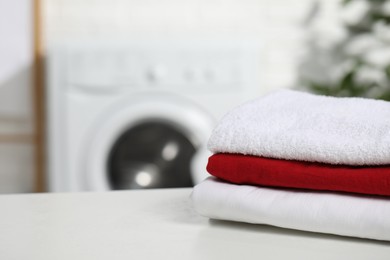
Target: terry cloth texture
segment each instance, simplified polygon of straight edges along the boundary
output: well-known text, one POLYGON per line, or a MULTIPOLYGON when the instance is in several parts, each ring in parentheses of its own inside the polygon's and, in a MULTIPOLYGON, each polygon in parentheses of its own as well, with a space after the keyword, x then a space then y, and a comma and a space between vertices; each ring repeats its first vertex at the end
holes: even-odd
POLYGON ((233 153, 294 160, 320 162, 332 164, 361 165, 377 165, 390 164, 390 102, 358 98, 341 98, 320 96, 288 90, 273 93, 244 104, 229 112, 220 122, 214 130, 208 144, 208 148, 214 153, 233 153))
POLYGON ((230 184, 222 182, 213 177, 210 177, 193 188, 192 198, 195 209, 200 214, 209 218, 261 224, 267 224, 282 227, 301 230, 334 234, 348 236, 390 241, 390 200, 374 196, 343 194, 319 192, 309 192, 281 189, 264 188, 251 186, 230 184))

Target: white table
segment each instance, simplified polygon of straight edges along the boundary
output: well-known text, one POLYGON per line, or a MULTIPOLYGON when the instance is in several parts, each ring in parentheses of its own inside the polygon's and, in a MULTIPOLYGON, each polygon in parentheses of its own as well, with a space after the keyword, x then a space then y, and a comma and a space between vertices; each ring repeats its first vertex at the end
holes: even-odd
POLYGON ((336 236, 289 230, 267 226, 217 221, 211 221, 198 215, 193 211, 189 198, 192 189, 167 189, 165 190, 135 191, 100 193, 6 195, 0 196, 0 259, 54 260, 59 259, 73 260, 82 259, 220 259, 349 259, 357 260, 362 259, 390 259, 390 243, 370 240, 347 238, 336 236))

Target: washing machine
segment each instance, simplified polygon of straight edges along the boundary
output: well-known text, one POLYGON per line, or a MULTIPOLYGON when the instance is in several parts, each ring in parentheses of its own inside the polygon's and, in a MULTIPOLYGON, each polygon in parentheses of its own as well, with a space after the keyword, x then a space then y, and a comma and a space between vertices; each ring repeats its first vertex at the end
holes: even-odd
POLYGON ((211 40, 141 40, 101 42, 95 41, 83 41, 54 44, 48 51, 46 64, 47 78, 47 164, 48 190, 55 192, 78 191, 106 191, 110 190, 185 187, 190 187, 207 177, 205 168, 209 154, 206 148, 207 141, 216 122, 225 112, 245 100, 253 98, 262 92, 259 58, 260 46, 257 41, 230 40, 212 41, 211 40))

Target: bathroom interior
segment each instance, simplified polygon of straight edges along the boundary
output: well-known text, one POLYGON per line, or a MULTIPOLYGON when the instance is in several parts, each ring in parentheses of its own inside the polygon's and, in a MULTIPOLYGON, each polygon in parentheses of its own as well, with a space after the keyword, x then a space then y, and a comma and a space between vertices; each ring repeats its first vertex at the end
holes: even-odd
POLYGON ((0 194, 60 191, 134 189, 165 187, 190 187, 208 176, 204 169, 208 155, 205 146, 212 128, 224 113, 240 103, 277 90, 286 88, 332 96, 356 96, 386 100, 390 98, 389 81, 390 55, 388 22, 390 14, 390 1, 338 0, 325 1, 317 0, 292 1, 282 0, 206 1, 202 0, 182 1, 173 0, 155 1, 121 0, 45 1, 1 1, 2 33, 0 79, 0 194), (161 135, 153 141, 147 136, 147 131, 161 135), (198 121, 189 120, 187 113, 197 113, 198 121), (143 163, 126 164, 126 160, 147 161, 143 163), (164 177, 165 172, 177 172, 181 174, 164 177), (155 102, 165 103, 162 110, 155 102), (125 147, 136 146, 132 153, 125 147), (158 164, 165 157, 166 164, 158 164), (185 153, 185 157, 172 158, 185 153), (99 132, 104 125, 107 129, 99 132))
POLYGON ((12 0, 0 0, 0 210, 0 258, 5 259, 285 259, 390 259, 390 123, 390 0, 12 0))

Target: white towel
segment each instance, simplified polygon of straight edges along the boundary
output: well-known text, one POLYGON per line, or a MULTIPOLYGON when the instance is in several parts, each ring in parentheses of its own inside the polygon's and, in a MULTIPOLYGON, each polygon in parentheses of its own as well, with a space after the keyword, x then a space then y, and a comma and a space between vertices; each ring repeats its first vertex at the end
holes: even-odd
POLYGON ((273 93, 244 104, 234 109, 224 116, 213 132, 207 147, 214 153, 235 153, 284 159, 321 162, 333 164, 366 165, 373 165, 390 164, 390 102, 358 98, 340 98, 320 96, 289 90, 284 90, 273 93))
POLYGON ((202 215, 210 218, 260 224, 266 224, 293 229, 342 235, 381 240, 390 240, 390 202, 389 198, 318 192, 312 192, 276 189, 256 187, 252 186, 228 184, 211 177, 194 187, 192 195, 193 204, 197 212, 202 215))

